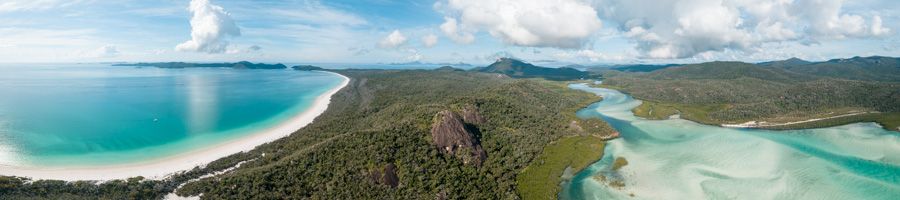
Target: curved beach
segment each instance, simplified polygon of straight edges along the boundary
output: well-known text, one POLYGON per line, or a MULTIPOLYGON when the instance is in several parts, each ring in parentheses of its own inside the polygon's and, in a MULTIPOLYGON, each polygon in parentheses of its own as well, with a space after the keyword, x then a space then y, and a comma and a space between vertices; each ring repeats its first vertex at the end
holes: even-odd
POLYGON ((311 107, 300 113, 273 127, 232 140, 206 147, 166 157, 143 162, 117 165, 82 167, 24 167, 4 165, 0 165, 0 175, 28 177, 34 179, 51 179, 71 181, 78 180, 104 180, 123 179, 138 176, 142 176, 148 179, 161 179, 178 172, 189 170, 198 166, 203 166, 218 159, 237 153, 251 150, 258 146, 287 136, 313 122, 315 118, 323 113, 327 108, 332 96, 349 84, 349 78, 338 73, 328 72, 339 76, 344 79, 338 86, 317 97, 311 107))

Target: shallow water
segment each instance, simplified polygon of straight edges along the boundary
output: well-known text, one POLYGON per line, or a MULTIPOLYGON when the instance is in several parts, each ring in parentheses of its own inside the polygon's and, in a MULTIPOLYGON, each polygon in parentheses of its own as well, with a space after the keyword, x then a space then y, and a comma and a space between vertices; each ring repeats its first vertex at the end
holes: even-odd
POLYGON ((885 130, 874 123, 861 123, 828 128, 784 131, 725 128, 700 124, 682 119, 648 120, 636 117, 629 111, 641 102, 613 89, 591 88, 584 84, 572 84, 570 88, 592 92, 604 97, 603 101, 594 104, 578 112, 579 117, 601 117, 621 133, 621 138, 609 142, 603 158, 577 174, 563 189, 560 199, 898 199, 900 195, 900 133, 885 130), (627 158, 628 165, 614 172, 610 166, 616 157, 627 158), (620 188, 610 187, 607 183, 620 180, 625 186, 620 188), (601 182, 600 175, 607 179, 601 182))
POLYGON ((242 70, 223 68, 164 69, 148 67, 116 67, 98 64, 39 64, 17 65, 6 64, 0 67, 0 151, 0 165, 25 166, 58 166, 122 164, 163 157, 219 143, 273 126, 311 106, 316 97, 339 85, 342 80, 339 76, 330 73, 287 70, 242 70))

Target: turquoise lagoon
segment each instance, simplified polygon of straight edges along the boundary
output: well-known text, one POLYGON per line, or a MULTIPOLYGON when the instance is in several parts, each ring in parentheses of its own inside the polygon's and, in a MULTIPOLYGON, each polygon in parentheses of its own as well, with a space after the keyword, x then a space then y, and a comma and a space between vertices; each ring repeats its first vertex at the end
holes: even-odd
POLYGON ((0 154, 0 165, 27 167, 32 166, 97 166, 143 162, 218 144, 270 128, 308 109, 317 97, 338 86, 344 79, 333 73, 286 70, 246 70, 223 68, 164 69, 149 67, 119 67, 100 64, 35 64, 21 65, 5 64, 0 67, 0 154))
POLYGON ((601 159, 576 175, 569 181, 563 184, 563 190, 560 194, 561 199, 813 199, 900 199, 900 133, 883 129, 874 123, 860 123, 828 128, 785 131, 725 128, 700 124, 677 118, 665 120, 647 120, 636 117, 629 111, 641 102, 615 90, 589 87, 584 84, 572 84, 570 88, 596 93, 604 97, 603 101, 594 104, 578 112, 580 118, 598 117, 607 121, 621 133, 621 138, 609 142, 601 159), (629 164, 618 171, 612 171, 610 166, 616 157, 626 158, 629 164), (610 187, 600 180, 599 175, 605 176, 607 181, 621 181, 626 185, 621 188, 610 187))

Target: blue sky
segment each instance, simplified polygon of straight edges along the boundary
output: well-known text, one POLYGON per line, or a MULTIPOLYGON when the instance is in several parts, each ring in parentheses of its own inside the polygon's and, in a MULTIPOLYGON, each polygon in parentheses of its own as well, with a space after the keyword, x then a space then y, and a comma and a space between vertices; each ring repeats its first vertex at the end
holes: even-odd
POLYGON ((112 1, 90 0, 5 0, 0 3, 0 62, 43 62, 196 61, 204 62, 249 60, 258 62, 329 63, 450 62, 487 63, 501 56, 510 56, 532 61, 554 61, 558 63, 676 63, 718 60, 762 61, 797 57, 812 60, 871 55, 900 56, 900 8, 900 2, 891 0, 860 0, 852 1, 830 0, 442 0, 438 1, 388 0, 361 1, 347 0, 318 1, 264 0, 247 1, 225 0, 126 0, 112 1))

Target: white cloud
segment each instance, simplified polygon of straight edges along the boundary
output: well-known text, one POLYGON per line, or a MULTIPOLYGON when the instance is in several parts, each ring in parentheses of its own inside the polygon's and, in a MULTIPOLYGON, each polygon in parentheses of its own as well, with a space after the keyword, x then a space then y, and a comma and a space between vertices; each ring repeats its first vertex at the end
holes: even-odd
POLYGON ((378 44, 379 47, 384 48, 397 48, 403 45, 408 41, 407 37, 402 34, 399 30, 394 30, 393 32, 381 40, 378 44))
POLYGON ((706 55, 705 52, 718 52, 730 50, 743 51, 754 51, 764 44, 797 41, 805 44, 816 43, 820 41, 853 37, 858 38, 877 36, 887 34, 890 30, 882 26, 881 18, 875 15, 869 24, 861 15, 850 14, 842 12, 843 0, 681 0, 594 0, 593 4, 603 18, 615 23, 623 34, 636 44, 643 57, 654 58, 685 58, 706 55))
POLYGON ((210 53, 221 53, 225 52, 228 46, 228 37, 240 36, 240 30, 231 18, 230 14, 221 7, 213 4, 208 0, 192 0, 188 10, 193 13, 191 20, 191 35, 192 39, 176 46, 176 50, 181 51, 190 51, 210 53))
POLYGON ((438 38, 436 35, 432 34, 429 34, 422 37, 422 42, 424 46, 424 47, 428 48, 433 47, 437 44, 438 40, 438 38))
POLYGON ((116 46, 111 45, 108 45, 101 47, 95 51, 97 57, 105 58, 109 58, 118 56, 120 52, 119 51, 116 46))
POLYGON ((872 22, 871 29, 871 33, 876 36, 881 36, 890 33, 890 29, 888 28, 883 27, 882 22, 882 20, 880 16, 874 16, 872 22))
POLYGON ((461 30, 460 26, 455 18, 445 17, 445 22, 439 26, 440 28, 445 35, 453 41, 457 43, 464 44, 469 44, 474 42, 474 36, 471 32, 467 31, 461 30))
POLYGON ((479 30, 483 30, 508 44, 522 46, 568 48, 582 48, 601 27, 601 22, 593 8, 582 0, 533 0, 529 1, 511 0, 497 0, 493 1, 475 0, 447 0, 449 1, 436 3, 435 7, 442 10, 449 15, 445 17, 445 23, 440 27, 448 37, 457 42, 468 43, 473 40, 472 33, 479 30))
POLYGON ((407 55, 407 60, 412 61, 420 61, 423 57, 419 52, 415 51, 408 56, 407 55))

